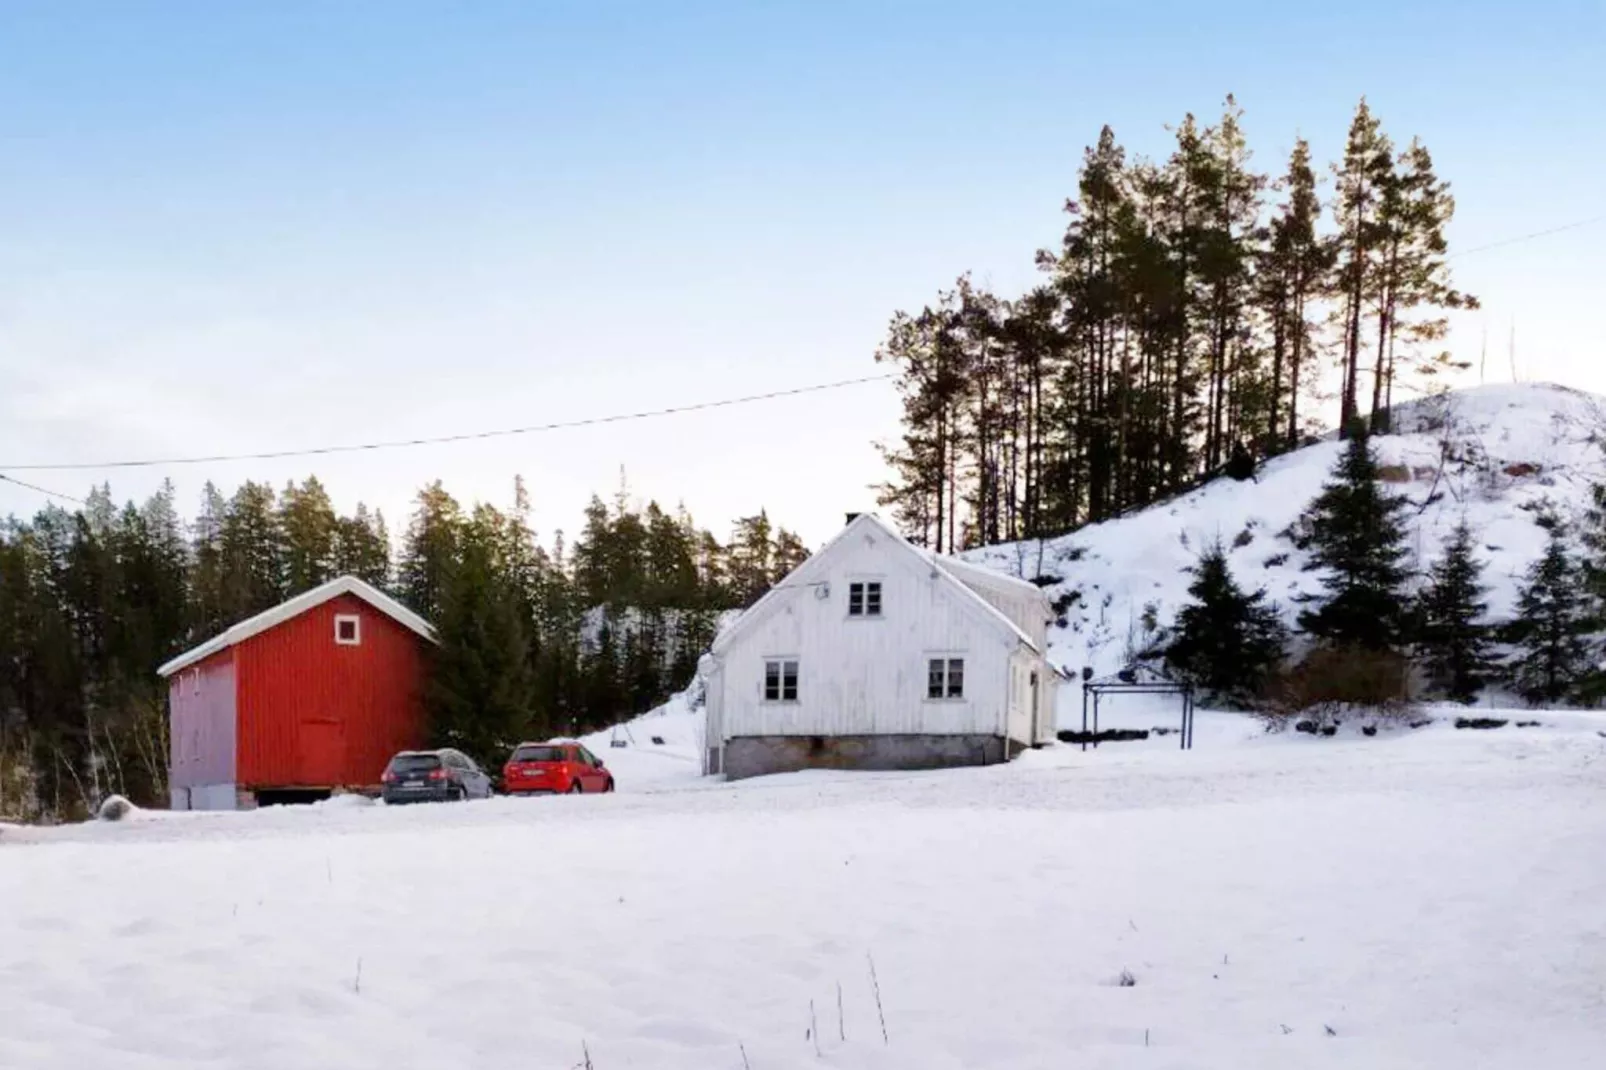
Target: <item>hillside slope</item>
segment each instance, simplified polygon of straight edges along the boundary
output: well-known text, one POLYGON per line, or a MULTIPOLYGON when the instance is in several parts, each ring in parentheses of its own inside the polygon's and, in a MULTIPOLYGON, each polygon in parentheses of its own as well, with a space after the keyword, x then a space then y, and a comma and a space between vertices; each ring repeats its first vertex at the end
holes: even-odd
MULTIPOLYGON (((1253 482, 1217 481, 1168 502, 1055 539, 987 547, 961 555, 968 560, 1024 578, 1056 577, 1046 590, 1065 607, 1061 624, 1050 629, 1050 658, 1073 674, 1090 665, 1099 674, 1114 671, 1172 621, 1186 600, 1187 574, 1201 547, 1220 539, 1236 576, 1245 587, 1263 587, 1292 623, 1295 595, 1319 591, 1318 574, 1303 570, 1308 558, 1284 534, 1319 492, 1343 446, 1331 435, 1327 440, 1266 463, 1253 482)), ((1443 537, 1464 515, 1477 533, 1486 569, 1491 614, 1499 620, 1510 616, 1524 569, 1543 549, 1544 533, 1534 522, 1535 511, 1549 503, 1563 516, 1576 516, 1587 507, 1592 482, 1606 478, 1606 398, 1548 384, 1510 384, 1462 391, 1397 407, 1394 433, 1374 440, 1388 480, 1412 503, 1408 515, 1414 568, 1426 568, 1437 557, 1443 537)))

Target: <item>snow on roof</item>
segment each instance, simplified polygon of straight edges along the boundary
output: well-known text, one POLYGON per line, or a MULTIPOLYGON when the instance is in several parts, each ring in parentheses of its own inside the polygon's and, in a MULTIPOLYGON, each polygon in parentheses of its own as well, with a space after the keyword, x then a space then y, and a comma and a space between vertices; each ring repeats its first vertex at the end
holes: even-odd
POLYGON ((334 598, 347 594, 355 596, 428 641, 435 642, 434 630, 428 622, 379 590, 356 577, 347 575, 337 578, 301 594, 235 625, 204 643, 177 657, 158 668, 158 676, 167 677, 216 653, 272 628, 334 598))

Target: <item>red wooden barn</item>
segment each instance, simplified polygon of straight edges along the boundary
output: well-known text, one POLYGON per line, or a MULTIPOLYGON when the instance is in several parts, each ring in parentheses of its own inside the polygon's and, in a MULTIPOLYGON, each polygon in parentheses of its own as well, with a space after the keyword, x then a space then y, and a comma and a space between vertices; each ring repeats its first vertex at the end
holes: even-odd
POLYGON ((337 788, 366 789, 377 786, 386 763, 396 751, 420 747, 424 741, 424 656, 434 632, 425 620, 365 582, 346 575, 240 623, 158 669, 169 682, 171 806, 175 809, 234 809, 268 802, 316 799, 337 788))

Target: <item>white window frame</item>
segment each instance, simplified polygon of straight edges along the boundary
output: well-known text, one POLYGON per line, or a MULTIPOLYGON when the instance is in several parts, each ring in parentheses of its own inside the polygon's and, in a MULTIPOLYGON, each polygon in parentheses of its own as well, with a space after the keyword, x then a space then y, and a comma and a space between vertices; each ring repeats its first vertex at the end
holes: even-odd
POLYGON ((965 658, 963 654, 927 654, 926 659, 926 702, 959 702, 965 700, 964 690, 965 678, 965 658), (931 683, 933 679, 933 668, 940 665, 941 695, 931 695, 931 683), (954 682, 957 677, 958 691, 954 691, 954 682))
POLYGON ((761 684, 761 694, 765 703, 773 705, 798 703, 800 692, 800 658, 788 655, 763 658, 764 672, 761 684), (776 675, 776 697, 770 698, 769 680, 771 666, 777 666, 776 675), (790 698, 786 697, 786 688, 787 666, 791 666, 792 694, 790 698))
POLYGON ((337 614, 334 618, 334 636, 336 645, 355 646, 361 645, 361 616, 356 614, 337 614), (352 638, 342 638, 342 626, 342 625, 349 622, 352 626, 352 638))
POLYGON ((884 618, 885 594, 885 584, 882 578, 862 578, 849 581, 847 613, 848 618, 854 620, 879 620, 884 618), (854 602, 855 588, 859 596, 859 612, 854 611, 854 602), (871 611, 871 588, 875 588, 874 612, 871 611))

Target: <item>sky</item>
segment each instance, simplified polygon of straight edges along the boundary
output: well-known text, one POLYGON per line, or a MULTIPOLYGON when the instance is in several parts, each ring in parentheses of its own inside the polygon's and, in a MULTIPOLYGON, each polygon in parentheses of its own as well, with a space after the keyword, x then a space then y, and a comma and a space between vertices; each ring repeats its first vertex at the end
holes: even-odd
MULTIPOLYGON (((1486 381, 1549 380, 1606 393, 1606 352, 1594 315, 1604 289, 1606 4, 1585 2, 1391 4, 969 3, 462 3, 381 2, 240 4, 15 0, 0 6, 0 471, 72 496, 108 479, 116 498, 143 497, 169 477, 189 515, 204 483, 320 477, 344 511, 365 500, 401 529, 416 489, 437 478, 462 500, 509 504, 515 474, 527 481, 542 536, 574 527, 592 493, 683 505, 716 534, 759 509, 818 545, 886 478, 874 444, 896 436, 898 403, 887 382, 630 423, 352 455, 116 470, 24 471, 23 465, 254 452, 466 433, 653 410, 875 375, 874 351, 894 310, 920 307, 964 271, 1007 296, 1034 282, 1033 251, 1058 243, 1081 152, 1107 122, 1133 154, 1164 156, 1171 125, 1190 111, 1209 121, 1235 93, 1258 165, 1277 173, 1298 135, 1331 160, 1363 93, 1397 143, 1421 136, 1458 197, 1452 252, 1594 219, 1561 233, 1456 257, 1455 280, 1485 305, 1456 321, 1453 348, 1475 360, 1487 344, 1486 381)), ((32 514, 47 498, 0 482, 0 513, 32 514)))

